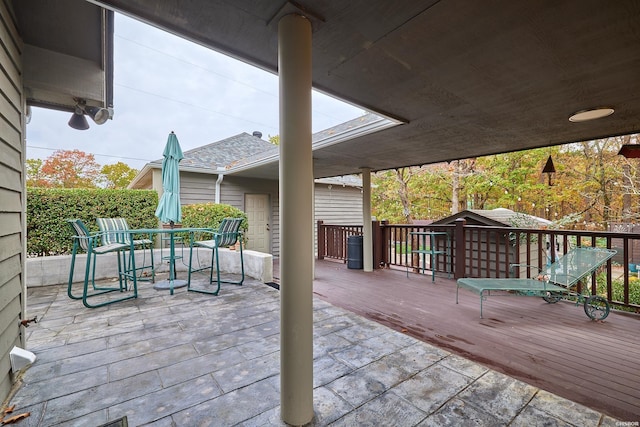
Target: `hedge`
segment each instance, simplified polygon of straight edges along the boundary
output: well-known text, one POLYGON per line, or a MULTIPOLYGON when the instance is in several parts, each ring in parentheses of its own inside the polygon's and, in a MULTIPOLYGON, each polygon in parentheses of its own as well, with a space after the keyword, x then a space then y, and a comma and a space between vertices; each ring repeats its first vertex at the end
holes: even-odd
MULTIPOLYGON (((27 257, 70 254, 72 249, 72 231, 65 219, 80 218, 91 231, 98 231, 96 217, 125 217, 131 228, 158 228, 158 220, 155 216, 158 200, 157 192, 149 190, 104 189, 27 188, 27 257)), ((248 230, 247 214, 231 205, 207 203, 182 206, 182 227, 199 227, 216 229, 224 217, 242 217, 241 230, 248 230)))
POLYGON ((131 228, 157 228, 158 222, 154 215, 158 202, 157 192, 150 190, 107 189, 74 189, 52 188, 27 188, 27 257, 67 254, 71 252, 72 246, 71 238, 73 234, 66 220, 76 218, 82 220, 90 231, 98 231, 96 217, 125 217, 131 228))

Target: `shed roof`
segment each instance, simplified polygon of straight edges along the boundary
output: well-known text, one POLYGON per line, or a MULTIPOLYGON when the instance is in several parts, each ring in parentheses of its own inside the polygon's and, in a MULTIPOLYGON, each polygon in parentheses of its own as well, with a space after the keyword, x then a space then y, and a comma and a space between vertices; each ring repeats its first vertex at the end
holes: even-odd
POLYGON ((470 224, 477 225, 530 228, 538 228, 545 227, 551 224, 551 221, 531 215, 514 211, 506 208, 497 208, 491 210, 471 209, 462 211, 458 213, 434 222, 433 224, 450 224, 460 218, 466 219, 470 224))

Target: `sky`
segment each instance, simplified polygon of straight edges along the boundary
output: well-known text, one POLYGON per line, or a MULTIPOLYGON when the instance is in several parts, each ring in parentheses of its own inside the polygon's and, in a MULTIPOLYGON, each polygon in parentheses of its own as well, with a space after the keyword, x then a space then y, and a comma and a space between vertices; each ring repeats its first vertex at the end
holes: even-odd
MULTIPOLYGON (((277 76, 116 13, 114 39, 114 118, 99 126, 88 117, 89 129, 81 131, 67 126, 71 113, 39 108, 32 108, 32 118, 26 130, 28 159, 45 159, 58 150, 80 150, 94 155, 98 164, 104 165, 122 162, 138 170, 148 162, 160 159, 169 133, 175 131, 183 151, 195 148, 242 133, 262 132, 264 139, 278 134, 278 80, 277 76)), ((315 91, 312 97, 313 118, 312 123, 314 133, 363 115, 363 110, 315 91)))

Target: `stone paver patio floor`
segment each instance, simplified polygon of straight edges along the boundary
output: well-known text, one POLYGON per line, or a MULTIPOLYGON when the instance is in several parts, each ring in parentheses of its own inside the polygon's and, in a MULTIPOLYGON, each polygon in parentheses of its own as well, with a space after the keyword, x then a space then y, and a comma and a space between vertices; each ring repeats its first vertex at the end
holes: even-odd
MULTIPOLYGON (((67 297, 64 285, 28 289, 28 316, 38 316, 39 322, 27 328, 27 348, 38 356, 36 362, 23 373, 22 384, 10 401, 17 413, 31 412, 18 426, 96 426, 127 416, 129 426, 280 426, 279 403, 279 291, 250 279, 242 286, 224 285, 218 297, 177 289, 172 297, 167 291, 155 291, 150 283, 140 283, 139 298, 92 310, 67 297)), ((501 426, 616 426, 616 420, 486 368, 314 298, 314 426, 501 426)))

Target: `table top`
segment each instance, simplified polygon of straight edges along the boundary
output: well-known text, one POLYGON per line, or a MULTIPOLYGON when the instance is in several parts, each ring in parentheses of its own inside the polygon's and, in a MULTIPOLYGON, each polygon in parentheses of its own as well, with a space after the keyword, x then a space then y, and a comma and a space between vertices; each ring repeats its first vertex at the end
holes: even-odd
MULTIPOLYGON (((449 249, 450 239, 449 233, 445 232, 431 231, 414 231, 409 233, 409 235, 417 236, 421 236, 426 245, 426 237, 429 235, 432 247, 428 249, 412 249, 411 252, 417 254, 422 254, 426 255, 429 254, 433 255, 442 254, 447 254, 449 249), (447 247, 444 249, 439 249, 435 247, 435 242, 434 238, 437 236, 444 236, 445 234, 447 237, 447 247)), ((408 237, 407 242, 408 244, 408 237)))

